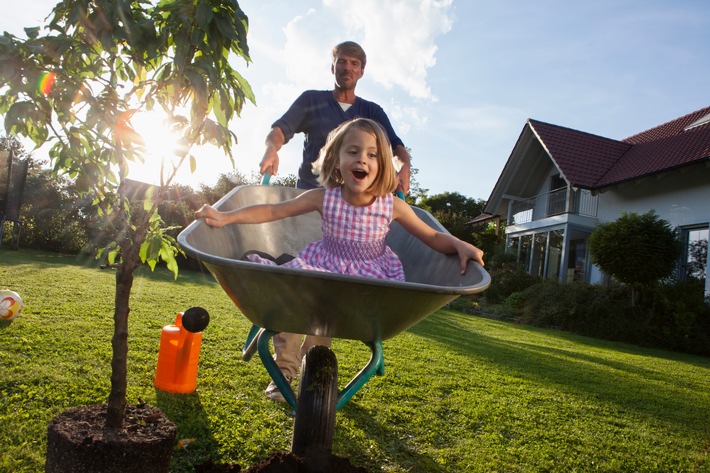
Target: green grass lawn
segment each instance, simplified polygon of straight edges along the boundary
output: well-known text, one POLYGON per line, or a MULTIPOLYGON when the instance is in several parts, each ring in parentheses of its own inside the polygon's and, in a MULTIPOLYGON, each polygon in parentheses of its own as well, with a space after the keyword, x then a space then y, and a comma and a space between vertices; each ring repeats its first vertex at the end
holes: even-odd
MULTIPOLYGON (((406 332, 384 343, 386 375, 374 378, 337 414, 334 453, 372 472, 710 472, 710 359, 608 342, 441 310, 406 332)), ((138 271, 131 305, 129 347, 129 403, 141 399, 160 408, 178 427, 178 438, 188 442, 176 449, 171 472, 189 472, 208 459, 218 463, 238 463, 246 468, 276 450, 289 451, 293 420, 287 408, 264 398, 262 391, 270 379, 257 357, 246 363, 239 358, 249 324, 210 275, 182 272, 176 282, 167 271, 138 271), (196 393, 176 396, 158 391, 153 386, 161 328, 174 321, 175 314, 195 304, 209 310, 212 321, 204 333, 196 393)), ((25 301, 24 313, 13 322, 0 324, 0 472, 43 472, 47 423, 62 411, 79 405, 105 403, 108 395, 112 328, 114 272, 99 269, 95 262, 50 253, 0 248, 0 287, 18 291, 25 301)), ((360 342, 336 340, 333 347, 338 357, 341 387, 367 362, 369 350, 360 342)))

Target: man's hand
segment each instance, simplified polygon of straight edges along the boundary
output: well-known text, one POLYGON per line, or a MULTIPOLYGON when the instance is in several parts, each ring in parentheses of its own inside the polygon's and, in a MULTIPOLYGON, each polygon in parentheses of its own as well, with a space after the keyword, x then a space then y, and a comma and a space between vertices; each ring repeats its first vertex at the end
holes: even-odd
POLYGON ((279 151, 285 142, 285 137, 281 129, 275 126, 271 130, 267 136, 265 142, 266 148, 262 159, 260 163, 260 174, 270 173, 272 175, 276 175, 278 171, 279 161, 278 151, 279 151))
POLYGON ((398 174, 398 178, 399 182, 397 189, 398 192, 401 191, 405 197, 408 195, 410 188, 410 178, 411 180, 410 171, 410 165, 403 165, 398 174))
POLYGON ((395 157, 402 163, 402 165, 398 173, 398 177, 399 183, 397 189, 398 192, 402 192, 404 196, 408 195, 410 189, 411 173, 411 159, 409 154, 403 145, 400 145, 395 148, 394 153, 395 157))
POLYGON ((260 174, 263 175, 267 172, 272 175, 276 175, 278 171, 279 161, 279 157, 276 151, 271 147, 267 147, 260 163, 260 174))

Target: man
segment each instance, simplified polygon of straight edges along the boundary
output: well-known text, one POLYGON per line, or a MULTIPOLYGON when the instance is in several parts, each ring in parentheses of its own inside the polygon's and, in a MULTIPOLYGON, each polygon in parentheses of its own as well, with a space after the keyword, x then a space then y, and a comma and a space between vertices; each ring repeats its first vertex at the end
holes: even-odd
MULTIPOLYGON (((334 89, 322 91, 309 90, 300 95, 283 116, 274 123, 266 139, 266 149, 260 165, 260 172, 277 175, 279 163, 278 151, 297 133, 304 133, 303 159, 298 172, 297 188, 310 189, 320 186, 312 170, 312 164, 316 159, 330 132, 343 122, 359 117, 374 119, 386 130, 394 154, 402 164, 398 174, 399 183, 397 191, 406 195, 410 187, 410 157, 402 141, 396 134, 384 110, 378 105, 355 95, 355 89, 358 81, 363 76, 367 57, 361 46, 354 42, 349 41, 336 45, 332 51, 331 71, 334 76, 334 89)), ((290 383, 297 375, 301 360, 310 347, 317 345, 330 346, 331 339, 307 335, 299 349, 300 334, 279 333, 273 338, 275 362, 290 383)), ((264 394, 272 400, 284 402, 284 398, 272 380, 264 394)))

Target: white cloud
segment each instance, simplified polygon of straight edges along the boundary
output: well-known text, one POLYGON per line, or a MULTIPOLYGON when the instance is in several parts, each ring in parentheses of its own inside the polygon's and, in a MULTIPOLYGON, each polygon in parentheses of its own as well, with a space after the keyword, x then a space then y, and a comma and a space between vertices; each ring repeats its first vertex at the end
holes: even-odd
POLYGON ((281 62, 285 69, 285 79, 304 90, 316 88, 321 89, 331 85, 332 79, 330 71, 330 51, 332 47, 338 40, 332 37, 332 18, 321 11, 310 8, 306 14, 297 16, 290 21, 283 30, 286 38, 282 52, 281 62))
POLYGON ((392 101, 388 107, 388 115, 399 135, 406 143, 406 138, 412 127, 421 129, 428 124, 428 116, 421 114, 418 108, 414 107, 409 107, 400 105, 392 101))
POLYGON ((427 81, 427 71, 435 65, 437 48, 436 43, 437 38, 451 30, 453 23, 452 0, 427 0, 416 2, 405 0, 362 0, 355 2, 347 0, 323 0, 324 6, 343 23, 346 32, 363 46, 368 55, 367 73, 372 80, 390 90, 393 86, 402 88, 412 97, 419 99, 436 100, 427 81))

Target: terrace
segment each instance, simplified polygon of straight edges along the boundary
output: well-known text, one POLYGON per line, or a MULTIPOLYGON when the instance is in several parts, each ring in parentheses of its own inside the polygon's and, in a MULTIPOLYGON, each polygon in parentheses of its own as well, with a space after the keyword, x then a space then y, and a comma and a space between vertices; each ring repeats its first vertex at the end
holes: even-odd
POLYGON ((593 218, 597 217, 598 196, 585 189, 573 189, 569 187, 565 187, 522 200, 511 200, 508 221, 510 225, 519 225, 563 214, 570 214, 593 218))

